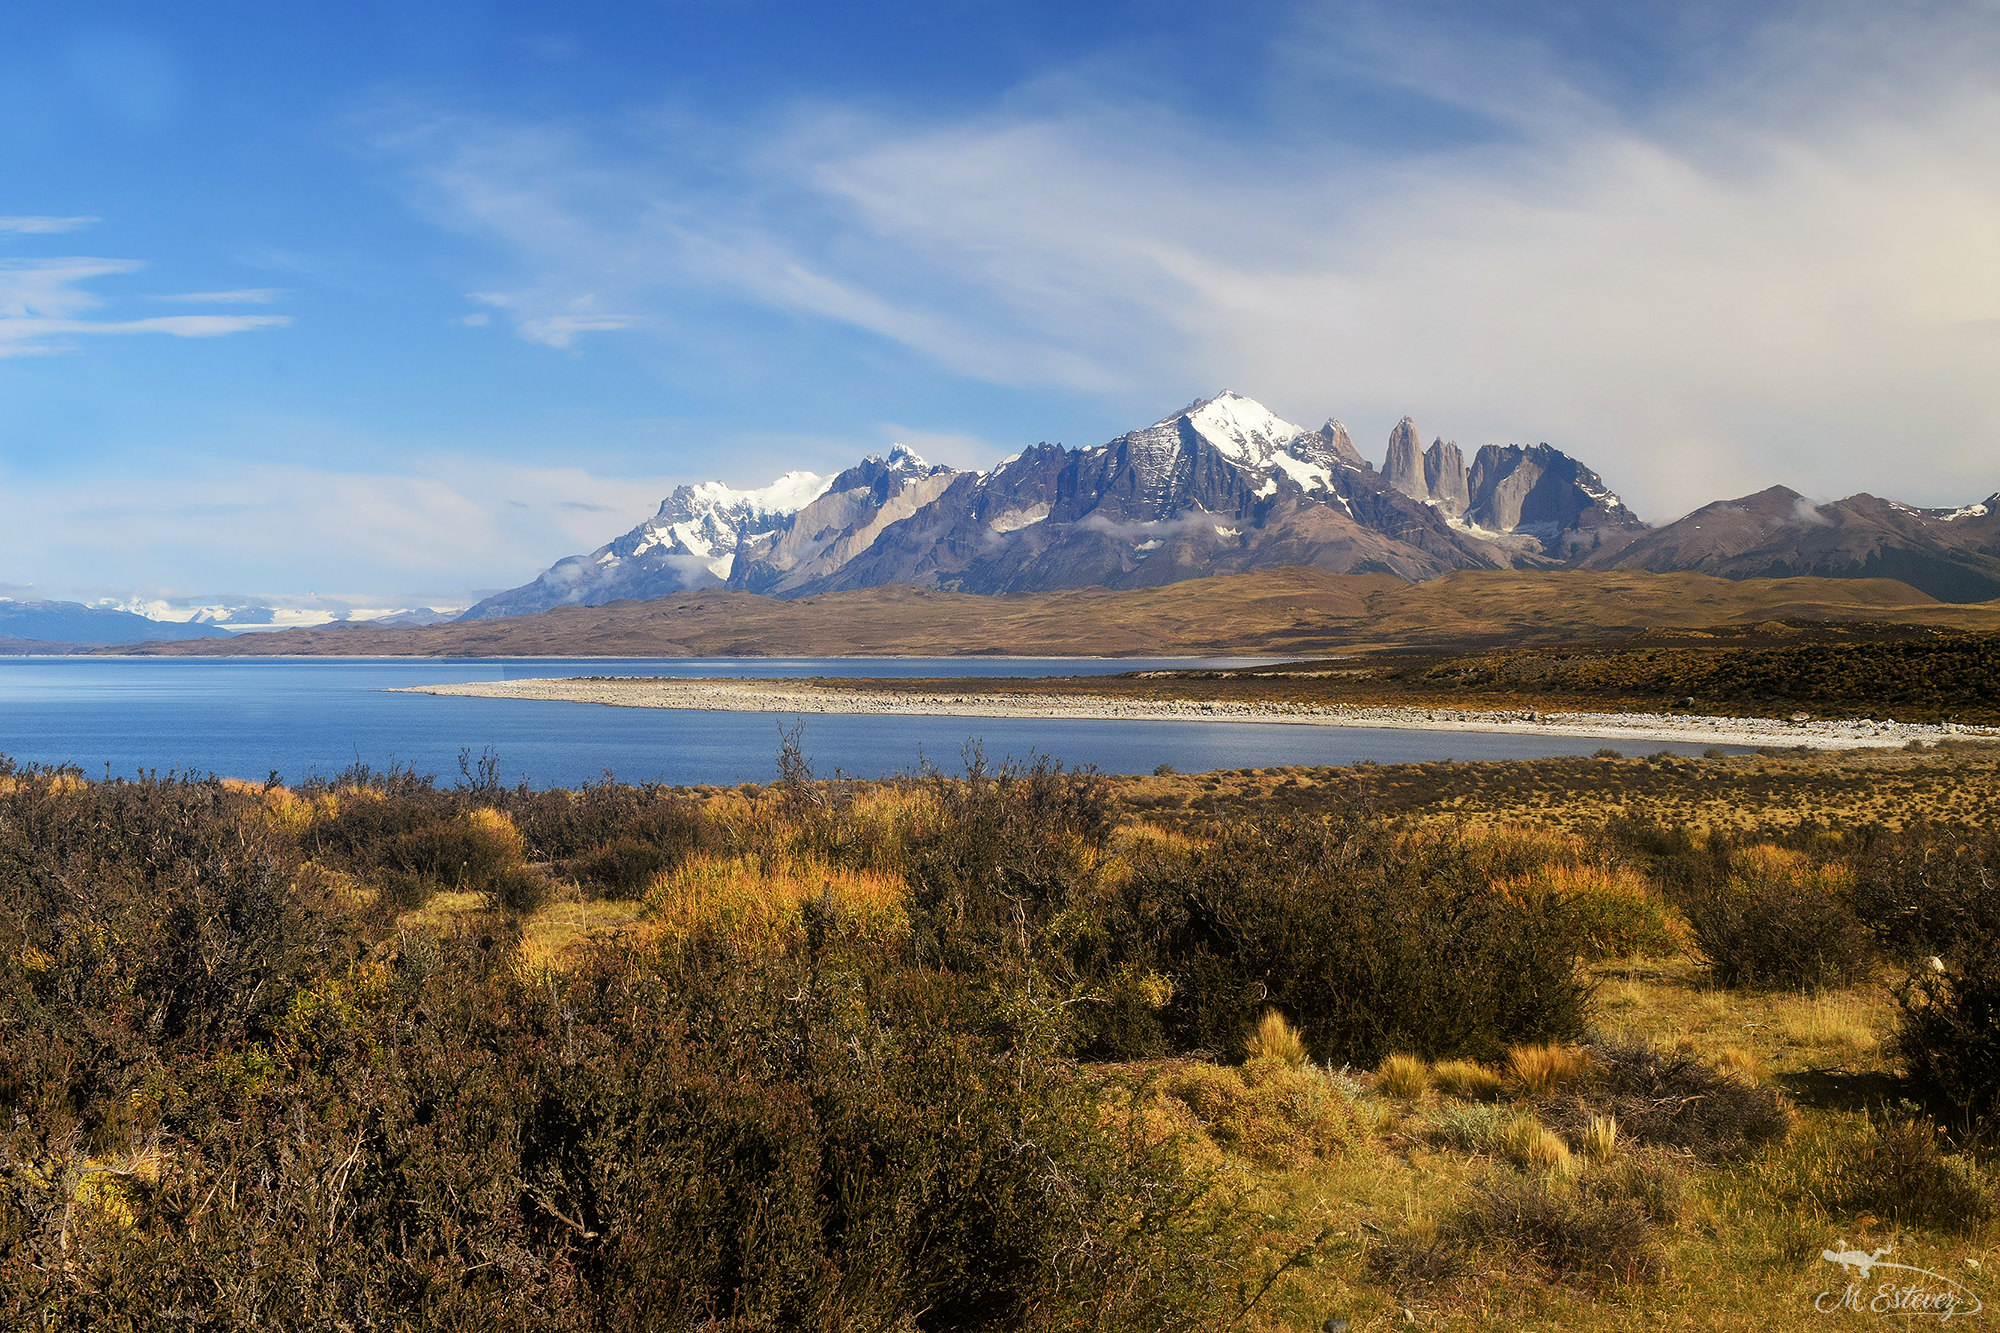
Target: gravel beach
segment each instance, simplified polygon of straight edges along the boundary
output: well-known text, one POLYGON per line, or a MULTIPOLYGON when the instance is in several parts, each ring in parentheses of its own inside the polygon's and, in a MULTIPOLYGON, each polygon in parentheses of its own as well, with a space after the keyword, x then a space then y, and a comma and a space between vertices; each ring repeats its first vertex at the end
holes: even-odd
POLYGON ((1598 737, 1629 742, 1676 742, 1748 747, 1782 745, 1827 749, 1896 746, 1916 740, 1932 743, 1949 736, 2000 737, 2000 729, 1943 724, 1912 724, 1863 720, 1787 720, 1669 714, 1460 710, 1416 707, 1355 707, 1284 703, 1132 700, 1054 693, 1032 697, 950 693, 874 693, 796 680, 712 679, 629 677, 514 680, 410 687, 395 691, 450 696, 577 702, 621 707, 778 713, 1241 722, 1598 737))

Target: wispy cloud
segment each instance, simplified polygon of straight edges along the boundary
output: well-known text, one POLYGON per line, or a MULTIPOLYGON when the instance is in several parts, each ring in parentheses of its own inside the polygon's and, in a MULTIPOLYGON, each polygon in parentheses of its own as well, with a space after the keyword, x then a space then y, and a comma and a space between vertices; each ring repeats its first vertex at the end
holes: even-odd
POLYGON ((1404 413, 1463 441, 1547 439, 1589 458, 1655 517, 1776 480, 1897 491, 1936 501, 1990 489, 2000 422, 1995 344, 1965 331, 2000 314, 2000 26, 1988 7, 1834 5, 1779 10, 1643 105, 1612 103, 1565 57, 1517 36, 1497 57, 1489 34, 1346 4, 1287 36, 1289 78, 1337 83, 1358 69, 1493 127, 1475 143, 1397 152, 1325 148, 1290 126, 1224 127, 1175 103, 1052 77, 983 113, 943 124, 816 107, 756 133, 667 116, 590 130, 446 114, 402 115, 377 141, 407 164, 418 205, 440 223, 492 241, 519 277, 480 296, 529 339, 559 346, 626 328, 695 341, 674 319, 687 293, 703 293, 865 332, 956 372, 1004 384, 1081 388, 1139 414, 1228 382, 1300 420, 1335 412, 1367 434, 1404 413))
POLYGON ((290 317, 273 315, 195 314, 124 319, 88 318, 106 304, 83 284, 99 278, 133 273, 144 267, 140 261, 86 257, 38 259, 0 258, 0 358, 52 354, 73 350, 79 337, 156 334, 185 338, 206 338, 290 324, 290 317))
POLYGON ((74 231, 102 220, 93 216, 17 216, 0 216, 0 234, 59 234, 74 231))
POLYGON ((284 293, 280 288, 252 288, 231 290, 153 295, 150 299, 163 302, 186 304, 248 304, 261 305, 273 303, 284 293))

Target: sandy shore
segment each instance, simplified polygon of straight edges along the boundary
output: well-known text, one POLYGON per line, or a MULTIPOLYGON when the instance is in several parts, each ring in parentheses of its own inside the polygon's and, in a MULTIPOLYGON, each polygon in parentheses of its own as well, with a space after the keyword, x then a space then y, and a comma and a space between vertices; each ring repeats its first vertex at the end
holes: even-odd
POLYGON ((1853 720, 1791 722, 1773 719, 1621 713, 1490 711, 1400 707, 1353 707, 1310 704, 1132 700, 1080 695, 882 694, 792 680, 662 678, 532 679, 411 687, 398 691, 448 696, 579 702, 625 707, 802 714, 840 714, 1161 721, 1246 722, 1605 738, 1630 742, 1672 742, 1732 746, 1790 745, 1826 749, 1896 746, 1918 739, 1931 744, 1948 736, 2000 736, 2000 729, 1853 720))

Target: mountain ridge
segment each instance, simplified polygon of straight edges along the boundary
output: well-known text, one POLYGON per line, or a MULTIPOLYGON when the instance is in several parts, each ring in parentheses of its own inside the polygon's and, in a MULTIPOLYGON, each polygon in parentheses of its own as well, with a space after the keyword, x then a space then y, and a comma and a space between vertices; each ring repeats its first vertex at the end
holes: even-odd
POLYGON ((653 517, 590 554, 565 557, 529 583, 482 600, 459 618, 474 621, 715 587, 793 598, 893 584, 990 595, 1091 587, 1126 589, 1295 565, 1348 574, 1383 573, 1418 583, 1458 570, 1591 568, 1705 572, 1728 578, 1807 576, 1895 578, 1948 601, 2000 598, 2000 498, 1954 510, 1928 510, 1863 495, 1816 506, 1785 487, 1708 506, 1670 525, 1649 528, 1591 466, 1548 443, 1481 445, 1468 460, 1457 441, 1436 437, 1427 449, 1408 415, 1391 430, 1381 470, 1363 457, 1337 418, 1311 429, 1285 420, 1259 402, 1227 389, 1093 448, 1036 443, 989 469, 968 472, 929 463, 900 445, 829 478, 796 471, 759 490, 737 491, 714 482, 676 488, 653 517))

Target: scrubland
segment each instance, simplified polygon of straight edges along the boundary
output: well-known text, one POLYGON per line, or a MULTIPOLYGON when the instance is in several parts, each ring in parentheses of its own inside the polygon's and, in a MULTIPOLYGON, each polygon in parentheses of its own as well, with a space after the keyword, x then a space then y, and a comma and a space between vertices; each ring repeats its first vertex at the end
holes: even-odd
POLYGON ((363 769, 295 786, 167 777, 125 783, 5 766, 0 788, 0 1324, 26 1328, 934 1329, 1811 1328, 1875 1315, 1813 1308, 1852 1279, 1821 1252, 1879 1252, 1992 1300, 2000 1081, 2000 903, 1995 750, 1967 745, 1914 753, 1262 771, 1111 781, 1044 762, 875 782, 821 781, 789 742, 775 783, 745 788, 514 790, 471 761, 458 785, 363 769))

